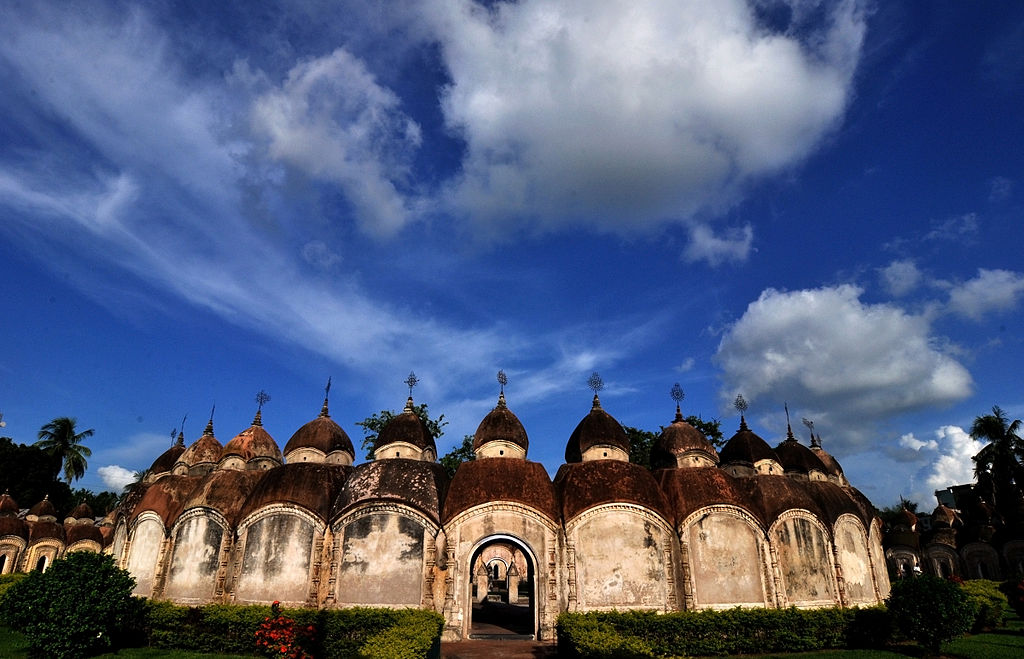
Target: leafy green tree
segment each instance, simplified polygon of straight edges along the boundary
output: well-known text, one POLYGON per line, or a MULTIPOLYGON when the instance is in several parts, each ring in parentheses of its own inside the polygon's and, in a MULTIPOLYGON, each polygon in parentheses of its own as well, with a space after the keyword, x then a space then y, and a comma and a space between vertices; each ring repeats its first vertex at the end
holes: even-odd
POLYGON ((439 463, 445 468, 446 472, 450 478, 454 477, 456 470, 461 463, 475 459, 475 455, 472 444, 474 439, 474 435, 465 435, 462 443, 440 458, 439 463))
POLYGON ((131 597, 136 582, 127 571, 117 568, 112 556, 90 552, 73 552, 63 559, 56 561, 44 572, 34 572, 8 589, 2 601, 2 617, 9 627, 21 630, 28 638, 32 655, 73 659, 108 651, 125 638, 128 631, 138 625, 142 602, 131 597))
POLYGON ((971 438, 989 442, 974 458, 978 489, 1005 519, 1010 520, 1016 517, 1016 502, 1021 493, 1021 486, 1024 482, 1024 441, 1020 436, 1021 420, 1010 421, 1002 409, 994 405, 991 415, 976 416, 970 431, 971 438))
POLYGON ((92 510, 95 515, 100 516, 105 515, 116 506, 120 496, 116 492, 106 491, 96 493, 83 488, 71 490, 71 500, 76 505, 82 502, 86 503, 92 510))
POLYGON ((86 458, 91 456, 91 450, 82 443, 94 434, 94 429, 89 429, 76 433, 77 419, 69 417, 58 417, 45 424, 38 432, 38 440, 35 445, 43 449, 53 458, 55 467, 54 474, 54 480, 58 480, 62 467, 66 483, 70 484, 72 480, 80 479, 84 475, 87 468, 86 458))
MULTIPOLYGON (((366 460, 373 460, 372 453, 379 433, 388 423, 398 415, 390 410, 383 410, 355 423, 362 428, 365 436, 361 445, 366 454, 366 460)), ((449 424, 442 413, 436 420, 430 418, 427 403, 413 405, 413 410, 425 423, 430 434, 435 441, 444 434, 443 428, 449 424)))
POLYGON ((927 575, 893 581, 886 605, 893 623, 904 635, 915 641, 932 655, 938 655, 942 643, 959 637, 969 631, 975 619, 975 613, 966 592, 951 581, 927 575))
POLYGON ((0 441, 0 493, 8 491, 21 507, 29 508, 47 496, 59 513, 66 513, 72 506, 71 489, 66 483, 54 480, 53 458, 39 447, 15 443, 11 438, 3 437, 0 441))
MULTIPOLYGON (((650 468, 651 464, 650 455, 654 442, 664 430, 664 425, 657 432, 649 431, 628 426, 623 427, 630 441, 630 462, 650 468)), ((685 421, 697 429, 717 448, 724 446, 725 441, 720 426, 720 421, 716 419, 705 421, 699 416, 691 415, 685 417, 685 421)))

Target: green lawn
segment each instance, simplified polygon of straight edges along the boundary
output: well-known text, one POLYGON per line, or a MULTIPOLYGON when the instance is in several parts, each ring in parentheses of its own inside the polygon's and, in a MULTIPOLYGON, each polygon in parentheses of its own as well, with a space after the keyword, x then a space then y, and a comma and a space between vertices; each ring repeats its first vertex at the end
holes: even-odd
MULTIPOLYGON (((164 650, 152 648, 131 648, 115 653, 100 655, 106 659, 200 659, 252 659, 252 655, 211 654, 190 652, 177 650, 164 650)), ((4 659, 29 659, 28 644, 25 636, 0 625, 0 656, 4 659)))

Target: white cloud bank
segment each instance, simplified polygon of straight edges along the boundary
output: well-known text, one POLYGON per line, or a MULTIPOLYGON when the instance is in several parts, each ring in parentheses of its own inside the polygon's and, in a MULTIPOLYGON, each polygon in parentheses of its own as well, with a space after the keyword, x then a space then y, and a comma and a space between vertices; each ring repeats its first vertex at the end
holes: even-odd
POLYGON ((97 473, 101 478, 104 484, 111 490, 115 492, 120 492, 129 484, 135 481, 135 472, 118 465, 107 465, 97 469, 97 473))
POLYGON ((988 312, 1005 311, 1014 308, 1024 293, 1024 274, 1006 270, 997 270, 979 269, 977 277, 955 286, 949 292, 949 311, 974 320, 981 320, 988 312))
POLYGON ((722 371, 722 401, 730 401, 740 392, 752 403, 752 410, 774 410, 787 401, 815 421, 820 432, 839 441, 841 449, 865 448, 874 438, 875 422, 911 410, 951 403, 969 396, 973 383, 966 368, 936 347, 928 319, 888 304, 866 304, 860 301, 861 290, 851 284, 790 292, 766 289, 721 339, 715 358, 722 371))
MULTIPOLYGON (((425 7, 425 21, 434 27, 451 80, 441 99, 446 123, 467 143, 461 174, 448 188, 448 201, 473 221, 505 230, 509 219, 543 231, 577 223, 623 233, 671 220, 687 219, 698 211, 719 209, 734 200, 746 183, 801 162, 840 121, 848 101, 866 27, 863 11, 856 1, 825 3, 808 12, 808 2, 792 2, 792 24, 776 31, 759 21, 753 6, 740 0, 708 2, 542 2, 531 0, 483 7, 475 2, 442 0, 425 7)), ((742 258, 749 249, 749 226, 724 244, 697 237, 686 257, 742 258)))

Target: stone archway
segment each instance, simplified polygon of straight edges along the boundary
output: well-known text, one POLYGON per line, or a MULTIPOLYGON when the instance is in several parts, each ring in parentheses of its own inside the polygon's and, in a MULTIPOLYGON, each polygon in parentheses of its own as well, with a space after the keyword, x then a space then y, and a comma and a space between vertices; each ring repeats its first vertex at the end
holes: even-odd
POLYGON ((518 539, 504 535, 495 535, 487 538, 480 542, 472 553, 470 563, 469 603, 465 610, 470 610, 469 639, 531 640, 537 637, 536 562, 530 549, 518 539))

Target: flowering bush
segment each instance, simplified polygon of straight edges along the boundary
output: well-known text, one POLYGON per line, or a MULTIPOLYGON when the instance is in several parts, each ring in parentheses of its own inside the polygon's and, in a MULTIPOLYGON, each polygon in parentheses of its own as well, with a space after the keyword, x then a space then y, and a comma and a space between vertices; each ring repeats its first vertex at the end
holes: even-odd
POLYGON ((273 601, 271 608, 271 616, 266 617, 255 633, 256 645, 266 656, 291 659, 312 659, 312 655, 307 650, 311 648, 315 638, 315 629, 313 625, 297 626, 294 620, 285 616, 281 613, 279 601, 273 601))

